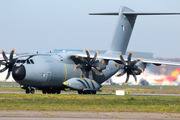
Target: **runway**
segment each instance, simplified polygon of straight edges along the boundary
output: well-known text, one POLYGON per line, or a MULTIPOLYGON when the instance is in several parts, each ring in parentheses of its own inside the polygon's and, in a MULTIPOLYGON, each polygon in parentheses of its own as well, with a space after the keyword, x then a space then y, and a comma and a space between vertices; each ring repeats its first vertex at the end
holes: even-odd
POLYGON ((38 120, 50 120, 48 119, 55 120, 116 120, 120 119, 127 120, 145 120, 143 119, 150 120, 159 120, 170 119, 177 120, 180 118, 180 114, 178 113, 157 113, 139 112, 86 112, 68 111, 22 111, 16 110, 18 111, 10 110, 1 110, 0 113, 0 120, 10 120, 8 119, 15 120, 31 120, 29 119, 38 120))

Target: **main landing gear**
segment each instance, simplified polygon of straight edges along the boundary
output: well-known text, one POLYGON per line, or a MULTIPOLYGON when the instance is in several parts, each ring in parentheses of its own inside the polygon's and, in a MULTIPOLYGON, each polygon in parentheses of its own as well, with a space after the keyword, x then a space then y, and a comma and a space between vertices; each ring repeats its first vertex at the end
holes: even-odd
POLYGON ((61 90, 57 89, 43 89, 42 92, 44 94, 57 94, 55 93, 60 94, 61 92, 61 90))
POLYGON ((30 94, 28 93, 34 94, 35 93, 35 89, 31 88, 32 87, 27 87, 26 90, 26 94, 30 94))
POLYGON ((78 90, 78 94, 96 94, 96 91, 84 91, 80 90, 79 92, 78 90))

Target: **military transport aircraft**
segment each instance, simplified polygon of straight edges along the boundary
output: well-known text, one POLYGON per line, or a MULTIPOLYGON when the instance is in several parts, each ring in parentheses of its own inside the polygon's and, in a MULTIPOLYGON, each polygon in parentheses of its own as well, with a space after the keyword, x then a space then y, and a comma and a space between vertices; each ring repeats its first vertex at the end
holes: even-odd
POLYGON ((96 91, 100 91, 101 84, 112 76, 121 69, 123 70, 117 77, 123 76, 126 72, 127 76, 125 83, 126 84, 131 74, 134 78, 136 82, 137 80, 136 76, 142 73, 146 67, 146 63, 151 63, 155 65, 167 64, 172 65, 180 65, 180 63, 165 61, 158 61, 150 59, 141 59, 132 57, 132 52, 130 52, 128 56, 124 55, 126 51, 133 28, 137 15, 163 15, 180 14, 180 13, 158 13, 136 12, 124 6, 121 6, 119 12, 120 13, 93 13, 89 15, 116 15, 119 17, 113 38, 110 46, 106 53, 98 55, 98 51, 96 51, 94 55, 90 54, 86 48, 85 52, 73 51, 52 52, 44 54, 36 54, 17 56, 13 57, 14 50, 11 51, 9 59, 5 54, 4 50, 2 51, 3 59, 0 60, 0 64, 5 66, 0 72, 3 72, 8 69, 8 73, 6 79, 7 80, 11 72, 13 77, 16 82, 23 86, 22 89, 26 89, 26 93, 34 93, 36 89, 42 90, 42 93, 46 94, 55 93, 60 94, 61 90, 65 90, 67 88, 78 91, 79 94, 96 94, 96 91))

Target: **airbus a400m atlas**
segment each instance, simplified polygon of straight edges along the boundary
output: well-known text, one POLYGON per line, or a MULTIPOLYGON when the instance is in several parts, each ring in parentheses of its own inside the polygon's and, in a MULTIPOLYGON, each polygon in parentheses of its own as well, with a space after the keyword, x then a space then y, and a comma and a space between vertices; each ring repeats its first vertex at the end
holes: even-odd
POLYGON ((23 86, 22 88, 26 90, 26 93, 34 93, 36 89, 42 90, 43 94, 50 93, 55 93, 60 94, 61 90, 65 90, 67 88, 78 91, 79 94, 96 94, 96 91, 100 91, 101 84, 112 76, 121 69, 124 70, 116 76, 120 77, 126 73, 127 77, 125 81, 125 85, 127 83, 130 75, 134 77, 135 81, 137 81, 136 75, 138 75, 142 73, 146 67, 146 63, 151 63, 155 65, 167 64, 172 65, 180 65, 180 63, 163 61, 158 61, 150 59, 140 59, 131 57, 133 52, 130 52, 128 56, 124 55, 126 51, 129 41, 135 22, 137 15, 161 15, 180 14, 180 13, 154 13, 140 12, 136 12, 124 6, 121 6, 119 13, 95 13, 89 15, 116 15, 119 17, 113 38, 110 46, 108 50, 103 54, 99 54, 96 50, 95 55, 90 53, 86 48, 85 52, 73 51, 64 51, 57 53, 52 52, 45 54, 36 54, 17 56, 13 57, 14 49, 10 54, 9 59, 5 54, 4 50, 2 51, 3 59, 0 60, 1 65, 5 66, 0 72, 3 72, 8 69, 8 73, 6 79, 7 80, 11 72, 13 77, 16 82, 23 86))

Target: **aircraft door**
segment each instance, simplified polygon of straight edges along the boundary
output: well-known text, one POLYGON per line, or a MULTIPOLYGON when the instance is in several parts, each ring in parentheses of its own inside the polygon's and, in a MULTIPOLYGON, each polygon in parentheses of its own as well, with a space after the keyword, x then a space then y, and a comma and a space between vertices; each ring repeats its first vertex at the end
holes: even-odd
POLYGON ((47 85, 49 82, 51 78, 51 72, 47 72, 46 78, 44 84, 42 85, 47 85))

